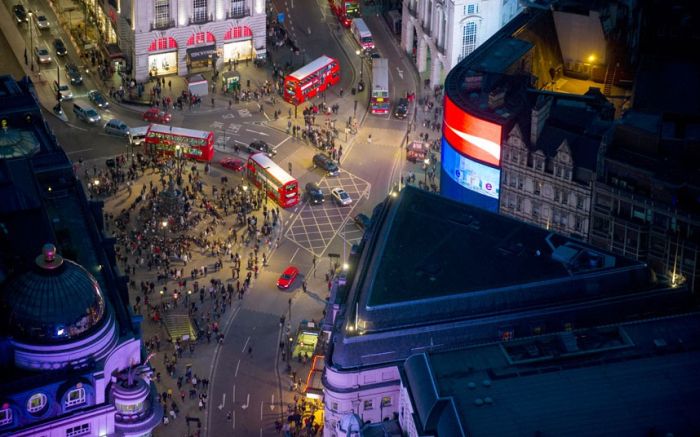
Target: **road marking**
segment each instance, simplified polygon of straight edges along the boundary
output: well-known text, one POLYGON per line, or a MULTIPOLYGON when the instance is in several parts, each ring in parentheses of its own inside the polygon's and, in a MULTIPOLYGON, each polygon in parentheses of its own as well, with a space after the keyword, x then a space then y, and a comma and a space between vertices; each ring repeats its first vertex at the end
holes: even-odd
POLYGON ((397 72, 400 78, 403 79, 403 71, 397 67, 396 68, 397 72))
POLYGON ((232 399, 232 403, 235 404, 236 394, 235 396, 236 392, 236 386, 234 383, 233 387, 232 396, 233 394, 232 399))
POLYGON ((262 422, 263 418, 263 401, 261 401, 260 406, 260 419, 262 422))
POLYGON ((287 141, 292 138, 289 136, 283 140, 275 146, 273 148, 275 151, 278 148, 287 141))
POLYGON ((249 335, 246 341, 242 350, 242 353, 244 353, 246 349, 250 339, 250 337, 249 335))
POLYGON ((235 429, 236 416, 236 412, 234 409, 232 412, 232 429, 235 429))
POLYGON ((270 410, 273 411, 275 407, 274 402, 274 392, 271 396, 271 399, 270 410))
POLYGON ((292 263, 292 262, 294 258, 297 254, 299 250, 299 248, 297 248, 297 249, 292 256, 289 262, 292 263))
POLYGON ((261 132, 248 129, 244 129, 248 132, 249 132, 257 134, 264 136, 268 136, 270 135, 262 132, 261 132))
POLYGON ((236 119, 235 114, 231 113, 226 113, 222 115, 223 120, 224 119, 236 119))
POLYGON ((239 368, 241 360, 239 359, 237 364, 235 372, 234 377, 237 377, 237 375, 239 368))
POLYGON ((226 397, 226 393, 223 393, 222 402, 218 407, 219 410, 222 410, 224 408, 225 404, 226 397))
POLYGON ((76 129, 87 132, 88 130, 88 129, 80 127, 79 127, 70 123, 65 123, 69 126, 76 129))
POLYGON ((93 148, 89 148, 87 149, 83 149, 67 152, 65 153, 68 155, 79 153, 86 152, 93 150, 93 148))
POLYGON ((248 392, 247 397, 247 399, 246 404, 241 406, 241 408, 245 410, 246 409, 249 407, 250 399, 250 395, 248 392))
POLYGON ((233 141, 239 144, 247 146, 248 145, 244 142, 237 140, 238 139, 233 139, 233 141))

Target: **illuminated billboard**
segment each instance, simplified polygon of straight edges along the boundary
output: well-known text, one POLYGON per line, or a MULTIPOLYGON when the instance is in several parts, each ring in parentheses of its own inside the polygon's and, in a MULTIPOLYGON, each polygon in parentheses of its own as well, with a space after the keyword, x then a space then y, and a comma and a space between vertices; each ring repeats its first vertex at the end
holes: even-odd
POLYGON ((442 144, 442 170, 445 175, 461 186, 478 194, 493 198, 498 200, 500 188, 500 170, 477 162, 461 155, 443 139, 442 144))
POLYGON ((443 135, 450 145, 461 154, 494 166, 500 166, 501 141, 502 129, 500 125, 472 116, 461 109, 445 95, 443 135))

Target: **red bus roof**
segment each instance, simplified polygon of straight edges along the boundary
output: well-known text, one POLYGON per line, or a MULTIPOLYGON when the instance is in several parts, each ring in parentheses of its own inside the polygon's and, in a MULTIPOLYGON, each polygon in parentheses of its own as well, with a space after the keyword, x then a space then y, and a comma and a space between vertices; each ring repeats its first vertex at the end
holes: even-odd
POLYGON ((264 153, 257 153, 250 156, 249 160, 254 162, 264 169, 265 169, 268 174, 275 179, 281 184, 284 185, 290 182, 296 181, 296 179, 289 174, 264 153))
POLYGON ((178 127, 169 126, 158 124, 152 124, 149 126, 148 133, 153 132, 168 135, 168 134, 181 136, 201 139, 205 140, 214 133, 211 131, 206 131, 190 129, 178 127))
POLYGON ((290 74, 288 75, 294 78, 300 80, 324 67, 328 65, 333 62, 336 62, 336 60, 324 55, 306 65, 290 74))

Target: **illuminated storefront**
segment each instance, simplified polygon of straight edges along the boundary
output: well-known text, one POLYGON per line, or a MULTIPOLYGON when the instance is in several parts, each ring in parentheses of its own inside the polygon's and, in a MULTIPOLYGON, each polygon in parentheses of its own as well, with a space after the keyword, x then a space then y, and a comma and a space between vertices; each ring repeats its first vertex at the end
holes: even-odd
POLYGON ((190 36, 187 42, 186 57, 188 72, 199 71, 203 69, 212 69, 216 62, 216 41, 214 35, 209 32, 199 32, 190 36))
POLYGON ((158 76, 172 74, 177 74, 178 70, 177 53, 177 44, 174 38, 170 37, 159 38, 151 42, 148 51, 149 51, 148 60, 149 71, 152 76, 158 76))
POLYGON ((249 59, 253 59, 256 55, 253 45, 253 35, 251 29, 247 26, 240 26, 229 29, 224 35, 223 56, 224 62, 235 61, 239 61, 249 59))
POLYGON ((460 108, 446 95, 441 156, 441 194, 452 199, 493 211, 497 211, 500 187, 500 179, 501 125, 473 116, 460 108))

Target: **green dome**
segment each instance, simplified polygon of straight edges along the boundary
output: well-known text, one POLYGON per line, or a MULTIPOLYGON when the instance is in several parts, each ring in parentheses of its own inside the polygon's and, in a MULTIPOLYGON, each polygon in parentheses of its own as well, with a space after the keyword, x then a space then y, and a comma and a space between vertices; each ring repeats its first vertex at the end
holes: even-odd
POLYGON ((35 343, 56 343, 74 339, 89 331, 102 320, 105 312, 105 302, 99 286, 94 277, 81 266, 58 255, 53 245, 44 245, 43 254, 36 258, 36 265, 33 269, 10 278, 4 285, 0 294, 0 301, 3 319, 6 324, 6 334, 20 341, 35 343))

